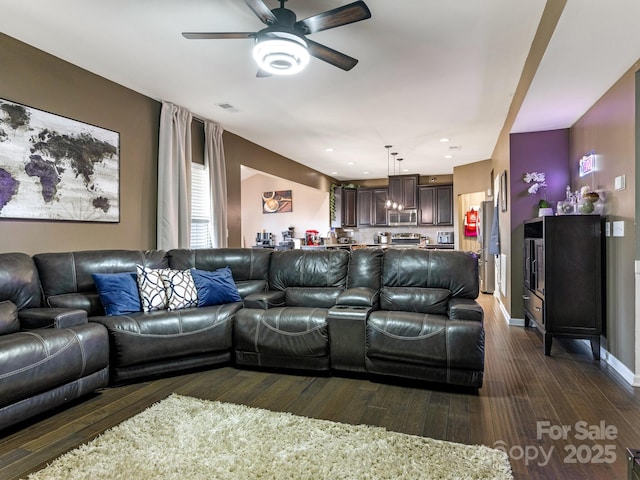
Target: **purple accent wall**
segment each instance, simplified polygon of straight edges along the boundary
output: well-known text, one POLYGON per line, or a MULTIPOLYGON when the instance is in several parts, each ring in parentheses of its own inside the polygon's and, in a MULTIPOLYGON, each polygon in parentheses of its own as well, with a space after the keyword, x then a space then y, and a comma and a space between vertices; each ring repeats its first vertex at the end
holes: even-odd
POLYGON ((528 194, 527 190, 531 185, 523 181, 524 173, 537 172, 545 172, 547 185, 546 192, 546 198, 555 210, 557 200, 564 200, 566 195, 566 186, 570 184, 569 153, 569 129, 556 130, 514 134, 510 134, 510 177, 509 181, 510 193, 510 214, 512 230, 525 220, 537 216, 537 205, 542 196, 528 194))

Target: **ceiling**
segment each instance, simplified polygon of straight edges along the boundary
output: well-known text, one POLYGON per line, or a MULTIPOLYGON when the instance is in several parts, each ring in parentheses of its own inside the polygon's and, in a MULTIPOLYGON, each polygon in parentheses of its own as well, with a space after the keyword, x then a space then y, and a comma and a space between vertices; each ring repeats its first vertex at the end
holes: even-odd
MULTIPOLYGON (((180 36, 182 31, 256 31, 265 27, 242 0, 56 0, 1 0, 0 31, 147 96, 187 107, 196 117, 217 121, 224 129, 339 180, 385 177, 388 173, 450 174, 456 166, 490 158, 506 117, 545 6, 546 0, 366 0, 372 19, 313 34, 308 38, 360 60, 353 70, 346 72, 314 58, 303 72, 293 77, 256 78, 257 68, 251 56, 252 39, 188 40, 180 36), (404 161, 388 163, 387 143, 404 161)), ((566 6, 511 131, 535 131, 569 127, 640 58, 640 2, 634 0, 567 0, 566 6)), ((285 4, 301 19, 346 4, 351 0, 290 0, 285 4)), ((264 0, 270 9, 279 6, 275 0, 264 0)))

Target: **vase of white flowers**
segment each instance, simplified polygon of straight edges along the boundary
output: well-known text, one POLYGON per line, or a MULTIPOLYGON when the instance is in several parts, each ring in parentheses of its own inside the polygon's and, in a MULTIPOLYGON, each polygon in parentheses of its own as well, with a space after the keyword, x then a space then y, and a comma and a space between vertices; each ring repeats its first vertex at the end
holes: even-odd
POLYGON ((550 204, 546 199, 546 177, 544 172, 531 172, 523 174, 523 181, 530 185, 527 190, 529 195, 538 195, 541 197, 538 203, 538 216, 553 216, 553 209, 550 204))

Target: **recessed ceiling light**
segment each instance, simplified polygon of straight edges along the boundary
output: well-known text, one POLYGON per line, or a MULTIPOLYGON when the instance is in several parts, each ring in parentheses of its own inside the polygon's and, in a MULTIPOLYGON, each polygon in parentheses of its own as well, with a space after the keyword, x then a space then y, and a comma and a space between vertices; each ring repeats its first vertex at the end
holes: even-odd
POLYGON ((449 159, 453 158, 453 156, 449 154, 448 154, 444 156, 445 159, 449 159))
POLYGON ((355 162, 351 161, 346 163, 348 164, 346 165, 354 165, 355 162))
POLYGON ((328 147, 329 148, 325 148, 325 152, 334 152, 335 150, 334 148, 328 147))
POLYGON ((441 137, 439 141, 443 143, 446 143, 450 141, 450 138, 444 137, 442 139, 441 137))
POLYGON ((331 171, 333 172, 329 172, 333 175, 335 175, 339 173, 336 171, 331 171))
POLYGON ((363 174, 368 175, 369 173, 369 171, 364 171, 363 174))

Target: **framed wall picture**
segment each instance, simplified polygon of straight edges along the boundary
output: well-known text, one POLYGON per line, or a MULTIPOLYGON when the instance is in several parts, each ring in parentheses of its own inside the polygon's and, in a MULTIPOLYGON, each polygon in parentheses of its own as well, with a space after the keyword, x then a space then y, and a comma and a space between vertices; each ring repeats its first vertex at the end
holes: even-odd
POLYGON ((502 212, 507 212, 507 172, 508 171, 504 170, 500 177, 500 190, 499 194, 500 204, 500 208, 502 212))
POLYGON ((105 222, 119 222, 119 133, 6 100, 0 98, 0 218, 105 222))
POLYGON ((263 192, 262 197, 262 209, 264 214, 292 212, 293 211, 292 204, 292 190, 285 190, 283 191, 277 191, 263 192))

